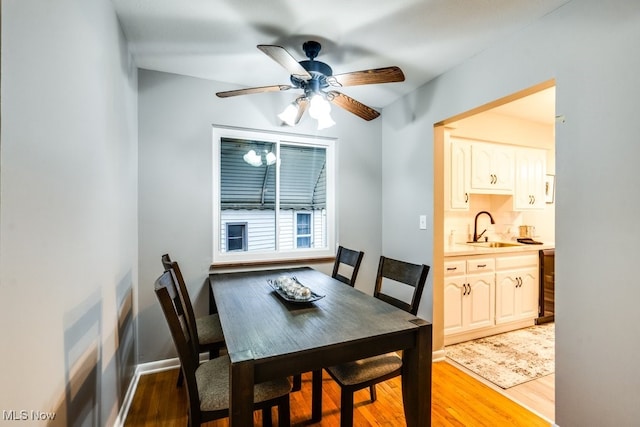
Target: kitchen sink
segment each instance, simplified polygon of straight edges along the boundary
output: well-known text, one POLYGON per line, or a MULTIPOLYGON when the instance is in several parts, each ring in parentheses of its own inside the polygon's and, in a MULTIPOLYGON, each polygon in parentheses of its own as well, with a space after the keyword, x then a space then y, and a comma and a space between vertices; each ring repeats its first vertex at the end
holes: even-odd
POLYGON ((482 247, 496 248, 511 247, 522 246, 524 245, 519 243, 503 242, 467 242, 468 245, 482 247))

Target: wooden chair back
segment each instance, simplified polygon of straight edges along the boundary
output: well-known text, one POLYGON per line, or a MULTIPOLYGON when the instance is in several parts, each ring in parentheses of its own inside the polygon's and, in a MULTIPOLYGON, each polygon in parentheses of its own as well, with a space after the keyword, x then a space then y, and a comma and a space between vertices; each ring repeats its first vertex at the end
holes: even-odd
POLYGON ((197 346, 196 339, 190 332, 184 312, 180 313, 174 301, 183 299, 181 295, 176 292, 176 280, 174 271, 170 269, 164 272, 155 282, 155 292, 160 304, 171 333, 180 361, 183 374, 187 384, 187 391, 190 404, 189 411, 192 416, 199 418, 199 414, 194 414, 193 411, 200 412, 200 401, 195 374, 196 370, 199 365, 199 356, 196 350, 197 346))
POLYGON ((187 288, 178 264, 176 261, 172 261, 168 254, 163 254, 161 260, 166 273, 168 271, 173 271, 174 282, 176 293, 175 303, 176 309, 180 315, 184 315, 185 320, 190 334, 194 338, 193 343, 195 351, 199 352, 198 332, 197 330, 195 314, 187 288))
POLYGON ((342 282, 351 286, 355 286, 355 281, 365 252, 352 250, 339 245, 333 269, 332 277, 342 282), (352 268, 350 277, 347 277, 339 272, 340 266, 342 264, 352 267, 352 268))
POLYGON ((416 316, 420 300, 430 268, 430 267, 424 264, 421 265, 409 263, 381 256, 379 264, 374 294, 375 297, 393 305, 410 313, 416 316), (383 279, 386 278, 413 287, 412 300, 408 303, 386 293, 382 289, 383 279))

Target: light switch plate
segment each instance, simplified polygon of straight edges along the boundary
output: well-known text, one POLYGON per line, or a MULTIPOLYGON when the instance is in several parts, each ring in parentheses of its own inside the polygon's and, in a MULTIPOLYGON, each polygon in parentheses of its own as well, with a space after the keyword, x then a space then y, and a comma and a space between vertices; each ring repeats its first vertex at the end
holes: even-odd
POLYGON ((426 230, 427 228, 427 216, 425 215, 420 215, 419 218, 419 229, 426 230))

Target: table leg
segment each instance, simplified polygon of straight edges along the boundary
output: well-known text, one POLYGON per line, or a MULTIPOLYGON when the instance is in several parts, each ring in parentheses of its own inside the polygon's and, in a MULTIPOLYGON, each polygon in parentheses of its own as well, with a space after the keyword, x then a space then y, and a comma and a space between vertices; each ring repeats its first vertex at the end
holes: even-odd
POLYGON ((432 347, 432 325, 421 319, 413 321, 419 328, 416 334, 416 347, 403 351, 402 386, 403 403, 407 427, 431 427, 431 421, 432 347))
POLYGON ((311 421, 314 423, 320 422, 322 418, 322 369, 312 371, 312 416, 311 421))
POLYGON ((230 395, 229 422, 229 427, 242 427, 253 426, 254 362, 251 351, 247 351, 239 355, 235 354, 229 356, 233 361, 230 366, 229 391, 230 395))

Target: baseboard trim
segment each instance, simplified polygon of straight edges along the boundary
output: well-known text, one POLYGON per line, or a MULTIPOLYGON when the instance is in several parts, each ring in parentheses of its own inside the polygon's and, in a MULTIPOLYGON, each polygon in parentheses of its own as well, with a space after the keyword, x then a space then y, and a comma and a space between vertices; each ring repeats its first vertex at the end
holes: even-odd
MULTIPOLYGON (((114 423, 114 427, 123 427, 136 391, 140 376, 178 368, 181 366, 178 358, 172 358, 163 360, 138 364, 136 367, 134 375, 130 383, 121 407, 115 422, 114 423)), ((199 356, 201 362, 208 360, 208 353, 203 353, 199 356)))
POLYGON ((440 349, 442 350, 436 350, 432 352, 432 362, 440 362, 446 360, 446 353, 444 349, 440 349))

